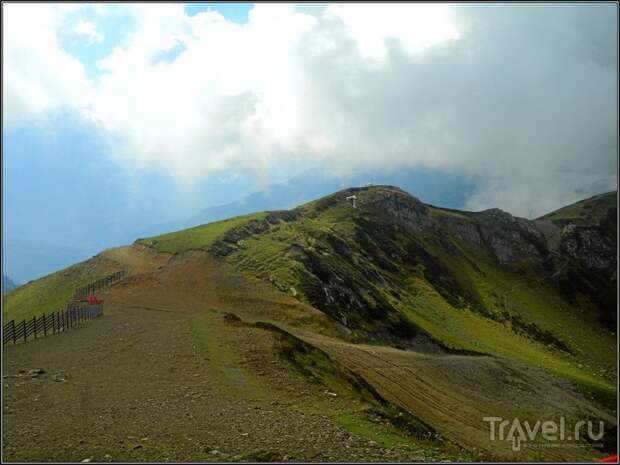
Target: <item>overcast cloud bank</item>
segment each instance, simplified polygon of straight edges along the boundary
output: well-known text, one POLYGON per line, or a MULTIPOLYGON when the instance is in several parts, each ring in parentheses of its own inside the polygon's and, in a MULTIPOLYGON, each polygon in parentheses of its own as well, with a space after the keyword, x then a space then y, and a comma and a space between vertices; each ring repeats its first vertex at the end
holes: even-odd
POLYGON ((234 24, 215 11, 188 16, 182 4, 103 6, 74 5, 4 4, 4 93, 3 116, 7 128, 36 124, 46 128, 46 114, 69 107, 101 130, 109 145, 109 154, 127 171, 161 169, 187 187, 215 172, 255 176, 268 182, 273 171, 295 173, 318 165, 328 174, 341 175, 363 170, 396 170, 406 167, 426 167, 483 179, 466 205, 472 210, 498 206, 519 215, 533 217, 581 198, 616 188, 617 118, 617 6, 613 4, 459 4, 255 5, 245 25, 234 24), (83 63, 63 49, 60 37, 69 31, 89 42, 101 42, 109 39, 97 29, 97 23, 80 18, 81 11, 89 8, 104 16, 110 8, 120 8, 133 18, 134 28, 98 66, 100 72, 95 80, 87 79, 83 63))

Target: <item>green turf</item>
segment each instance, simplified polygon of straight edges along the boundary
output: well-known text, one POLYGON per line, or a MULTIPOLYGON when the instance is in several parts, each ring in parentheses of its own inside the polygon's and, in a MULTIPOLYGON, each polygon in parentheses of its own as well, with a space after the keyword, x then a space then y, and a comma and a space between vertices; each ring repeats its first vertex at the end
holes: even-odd
POLYGON ((89 269, 88 261, 84 261, 21 286, 3 297, 3 319, 5 323, 11 320, 16 320, 17 322, 47 313, 54 312, 65 308, 76 289, 108 275, 103 269, 89 269))
POLYGON ((602 218, 601 214, 617 205, 617 191, 598 195, 579 201, 567 206, 554 211, 543 216, 539 219, 547 219, 559 225, 563 225, 571 222, 578 225, 587 224, 597 224, 602 218))
POLYGON ((153 247, 159 251, 173 253, 191 250, 204 250, 231 229, 244 224, 252 220, 259 220, 265 217, 267 213, 255 213, 203 225, 180 231, 165 234, 148 238, 138 239, 136 243, 153 247))

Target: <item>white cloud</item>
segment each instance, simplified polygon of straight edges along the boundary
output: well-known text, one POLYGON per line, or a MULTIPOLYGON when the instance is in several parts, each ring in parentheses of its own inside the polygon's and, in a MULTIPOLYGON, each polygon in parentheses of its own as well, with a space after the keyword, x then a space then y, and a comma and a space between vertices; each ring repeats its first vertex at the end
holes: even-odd
POLYGON ((3 7, 3 66, 4 72, 3 95, 3 121, 9 127, 20 124, 25 124, 45 117, 47 112, 65 107, 79 109, 87 100, 92 85, 86 78, 82 64, 60 48, 56 32, 62 23, 63 15, 68 11, 65 5, 6 3, 3 7))
POLYGON ((454 24, 450 4, 424 4, 420 3, 402 4, 381 4, 377 3, 357 4, 330 4, 325 11, 325 18, 337 17, 342 21, 349 35, 354 38, 361 54, 366 58, 383 59, 386 54, 386 40, 395 39, 400 41, 408 52, 413 53, 421 51, 437 43, 458 38, 459 34, 454 24))
POLYGON ((127 169, 162 168, 186 185, 215 172, 252 173, 262 177, 277 167, 318 164, 335 174, 354 170, 426 166, 479 177, 484 180, 468 205, 474 209, 498 206, 523 215, 538 214, 592 192, 615 187, 617 50, 614 40, 617 24, 604 5, 527 5, 367 4, 293 5, 256 4, 246 25, 235 24, 213 10, 189 17, 181 4, 124 5, 135 18, 136 28, 129 41, 99 63, 101 75, 95 86, 85 80, 81 64, 60 49, 54 36, 61 13, 38 4, 25 11, 10 3, 6 12, 13 29, 5 30, 5 115, 40 114, 63 105, 80 110, 107 133, 112 145, 111 153, 127 169), (180 53, 169 60, 156 60, 163 53, 174 51, 181 43, 180 53))
POLYGON ((104 36, 97 31, 93 23, 88 21, 79 20, 72 31, 78 36, 86 37, 90 43, 98 43, 104 41, 104 36))

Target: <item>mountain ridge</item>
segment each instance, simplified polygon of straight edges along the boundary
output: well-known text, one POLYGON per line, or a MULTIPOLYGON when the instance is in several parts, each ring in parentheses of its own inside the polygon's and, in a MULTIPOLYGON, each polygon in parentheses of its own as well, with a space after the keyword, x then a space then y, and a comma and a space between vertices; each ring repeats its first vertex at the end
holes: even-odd
MULTIPOLYGON (((144 319, 156 309, 183 318, 209 319, 209 325, 200 324, 197 337, 207 341, 211 356, 220 361, 219 350, 240 350, 242 339, 223 339, 229 329, 248 335, 259 328, 290 367, 345 396, 357 391, 375 393, 362 402, 378 402, 386 417, 397 423, 398 413, 408 416, 411 428, 426 428, 472 454, 523 460, 537 455, 515 455, 506 444, 490 443, 480 418, 491 413, 535 420, 533 415, 601 418, 606 426, 605 450, 615 450, 616 345, 607 304, 614 301, 615 278, 608 255, 609 239, 608 220, 613 214, 612 201, 593 204, 591 217, 604 219, 591 226, 585 220, 577 229, 605 248, 571 247, 575 239, 573 227, 553 236, 537 220, 520 219, 498 209, 464 212, 427 205, 396 186, 368 186, 345 189, 291 209, 256 213, 135 241, 133 245, 106 250, 93 258, 20 288, 5 299, 4 317, 26 316, 29 309, 46 310, 45 302, 68 291, 76 284, 123 269, 128 274, 125 282, 104 292, 104 301, 113 303, 109 318, 130 318, 136 308, 144 308, 144 319), (224 314, 225 325, 216 324, 217 314, 224 314), (347 197, 356 195, 355 209, 347 197), (588 261, 594 251, 598 260, 588 261)), ((585 458, 590 450, 542 451, 548 459, 585 458)))

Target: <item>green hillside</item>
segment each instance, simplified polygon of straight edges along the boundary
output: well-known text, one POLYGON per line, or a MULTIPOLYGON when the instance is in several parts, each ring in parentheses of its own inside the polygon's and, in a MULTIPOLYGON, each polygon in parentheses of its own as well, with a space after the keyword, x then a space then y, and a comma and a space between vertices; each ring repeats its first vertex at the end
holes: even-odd
POLYGON ((77 288, 84 286, 121 269, 118 264, 103 257, 97 256, 46 276, 32 281, 14 290, 3 297, 3 318, 5 322, 12 320, 19 321, 64 309, 77 288))
POLYGON ((559 226, 563 226, 571 222, 580 225, 598 225, 603 221, 607 213, 614 210, 617 204, 617 191, 597 195, 580 201, 554 211, 543 216, 539 219, 548 219, 559 226))
POLYGON ((176 253, 191 250, 205 250, 216 240, 222 236, 228 231, 236 227, 243 225, 252 220, 260 220, 266 215, 262 213, 257 213, 233 218, 191 228, 186 230, 174 232, 152 237, 147 239, 138 239, 136 243, 154 247, 161 252, 165 252, 176 253))
MULTIPOLYGON (((253 215, 140 241, 164 252, 204 248, 220 256, 251 280, 271 282, 275 288, 317 308, 329 315, 346 339, 357 342, 368 341, 420 350, 448 349, 490 354, 541 367, 584 386, 610 395, 614 394, 615 337, 599 323, 596 306, 590 301, 569 302, 562 294, 554 277, 555 267, 561 268, 547 249, 544 237, 528 220, 516 219, 501 211, 461 212, 426 206, 397 188, 379 186, 369 188, 349 189, 301 206, 285 214, 253 215), (344 199, 350 195, 357 195, 357 209, 344 199), (480 240, 498 243, 497 251, 485 244, 476 243, 480 240), (245 226, 251 218, 258 227, 251 231, 245 226), (504 250, 515 255, 502 264, 504 250), (475 236, 480 228, 487 237, 475 236)), ((590 216, 605 215, 598 210, 610 206, 612 195, 598 197, 592 207, 584 207, 590 216)), ((555 221, 573 214, 575 207, 571 206, 547 216, 555 221)))

